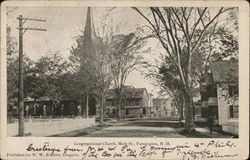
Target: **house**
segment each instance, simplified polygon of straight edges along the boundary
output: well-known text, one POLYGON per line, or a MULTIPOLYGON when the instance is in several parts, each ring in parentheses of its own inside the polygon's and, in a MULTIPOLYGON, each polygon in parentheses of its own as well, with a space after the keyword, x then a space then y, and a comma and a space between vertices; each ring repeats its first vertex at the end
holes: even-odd
POLYGON ((208 118, 212 116, 214 121, 214 124, 218 124, 218 117, 219 119, 218 111, 217 92, 217 87, 213 80, 213 74, 208 72, 208 73, 205 74, 205 77, 203 81, 200 85, 200 91, 201 99, 200 103, 196 103, 195 106, 201 109, 197 109, 195 120, 202 122, 207 122, 208 118))
MULTIPOLYGON (((134 117, 133 118, 137 117, 139 118, 143 116, 147 116, 150 114, 150 110, 148 105, 149 103, 149 95, 146 88, 137 88, 130 86, 126 86, 124 89, 123 95, 124 95, 121 107, 123 114, 125 111, 125 117, 130 118, 134 117)), ((117 100, 115 92, 115 89, 110 89, 108 92, 106 99, 106 113, 107 117, 112 118, 117 117, 117 100)))
POLYGON ((149 93, 148 107, 149 109, 149 116, 152 117, 153 115, 153 94, 149 93))
MULTIPOLYGON (((62 97, 62 99, 53 100, 51 99, 47 96, 42 96, 38 98, 35 99, 30 97, 29 96, 24 99, 24 117, 27 118, 51 118, 68 117, 73 118, 71 117, 80 116, 86 116, 86 112, 88 111, 88 114, 92 116, 96 114, 96 102, 95 98, 91 95, 88 96, 88 101, 86 97, 84 97, 80 100, 64 97, 62 97), (87 111, 86 107, 88 102, 88 109, 87 111)), ((18 114, 19 110, 17 106, 17 103, 13 103, 15 104, 9 108, 9 113, 8 118, 18 118, 18 114)))
POLYGON ((211 64, 211 67, 213 75, 213 80, 216 86, 217 90, 217 96, 218 112, 219 118, 218 116, 219 123, 222 127, 223 131, 235 134, 238 134, 238 120, 239 116, 238 95, 238 63, 235 59, 231 59, 229 60, 217 61, 211 64))
POLYGON ((178 110, 176 108, 174 103, 171 98, 154 98, 153 101, 153 108, 154 112, 153 113, 153 117, 163 117, 178 116, 178 110))
POLYGON ((203 81, 200 85, 201 103, 201 108, 200 115, 199 119, 203 121, 207 121, 207 118, 212 116, 215 124, 220 125, 223 131, 234 134, 238 134, 238 120, 239 114, 238 116, 239 111, 238 102, 238 62, 234 59, 229 60, 224 60, 216 61, 211 64, 211 71, 205 74, 205 77, 203 81))

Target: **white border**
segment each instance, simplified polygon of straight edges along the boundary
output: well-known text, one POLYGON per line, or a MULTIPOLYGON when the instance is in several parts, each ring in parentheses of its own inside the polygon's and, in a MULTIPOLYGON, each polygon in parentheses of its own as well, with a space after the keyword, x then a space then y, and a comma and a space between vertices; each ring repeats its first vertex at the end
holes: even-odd
MULTIPOLYGON (((244 1, 113 1, 105 0, 103 1, 6 1, 1 4, 1 73, 1 83, 0 81, 1 97, 0 101, 1 105, 1 156, 12 148, 17 149, 22 147, 29 142, 33 142, 35 141, 40 142, 47 141, 54 142, 58 144, 72 143, 72 141, 110 141, 110 138, 64 138, 55 137, 51 138, 47 137, 7 137, 6 127, 7 129, 6 98, 6 59, 6 46, 5 48, 6 42, 6 6, 46 6, 50 7, 55 6, 61 7, 90 6, 104 7, 107 6, 119 6, 121 7, 138 6, 144 7, 149 6, 174 6, 179 7, 183 6, 190 7, 203 7, 201 6, 216 7, 222 6, 227 7, 239 7, 239 54, 240 52, 239 61, 239 78, 240 76, 239 85, 240 92, 239 101, 240 110, 239 113, 239 139, 229 139, 238 144, 237 150, 240 154, 239 159, 244 159, 248 158, 249 152, 249 4, 244 1)), ((150 138, 111 138, 114 141, 124 140, 125 141, 142 141, 146 142, 162 140, 166 140, 166 138, 158 138, 154 139, 150 138)), ((175 138, 167 139, 167 140, 171 142, 183 143, 183 141, 190 143, 194 141, 207 141, 210 139, 190 138, 181 139, 175 138)))

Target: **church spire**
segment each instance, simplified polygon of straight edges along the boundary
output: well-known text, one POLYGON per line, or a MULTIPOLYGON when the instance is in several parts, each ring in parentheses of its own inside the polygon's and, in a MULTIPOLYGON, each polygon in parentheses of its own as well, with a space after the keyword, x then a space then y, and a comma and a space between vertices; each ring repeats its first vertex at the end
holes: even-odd
POLYGON ((86 20, 85 22, 84 33, 81 45, 81 49, 82 51, 81 56, 80 58, 82 63, 86 60, 86 56, 94 56, 95 52, 95 48, 94 46, 96 38, 96 36, 93 21, 91 10, 91 7, 88 7, 87 10, 86 20))
POLYGON ((93 40, 94 37, 96 36, 95 31, 93 20, 91 11, 91 7, 88 7, 87 9, 87 13, 85 26, 84 33, 84 39, 88 41, 93 40))

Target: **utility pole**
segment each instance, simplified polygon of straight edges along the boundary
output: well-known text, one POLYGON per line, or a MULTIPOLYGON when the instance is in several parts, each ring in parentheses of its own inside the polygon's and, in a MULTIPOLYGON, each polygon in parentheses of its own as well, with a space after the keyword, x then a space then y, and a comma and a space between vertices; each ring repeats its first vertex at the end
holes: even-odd
POLYGON ((35 18, 26 18, 21 15, 18 15, 20 16, 16 18, 19 20, 19 27, 17 28, 19 31, 19 84, 18 82, 19 92, 18 99, 19 115, 18 136, 24 136, 24 92, 23 94, 24 87, 23 83, 24 75, 23 56, 23 37, 24 33, 28 30, 35 30, 42 31, 46 31, 46 29, 38 28, 30 28, 28 27, 24 28, 23 26, 24 24, 27 20, 34 21, 46 22, 46 20, 35 18))
POLYGON ((88 118, 89 114, 89 95, 87 91, 86 98, 86 118, 88 118))

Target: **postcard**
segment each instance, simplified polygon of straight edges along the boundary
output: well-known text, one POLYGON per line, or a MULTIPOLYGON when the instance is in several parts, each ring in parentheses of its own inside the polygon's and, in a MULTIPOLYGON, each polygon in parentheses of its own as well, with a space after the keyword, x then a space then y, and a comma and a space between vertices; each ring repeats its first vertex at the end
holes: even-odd
POLYGON ((179 159, 183 160, 204 159, 247 159, 249 155, 249 4, 244 1, 168 1, 131 0, 123 1, 101 0, 99 1, 6 1, 1 4, 1 146, 1 158, 8 160, 35 159, 39 160, 54 159, 80 160, 99 159, 155 159, 179 159))

